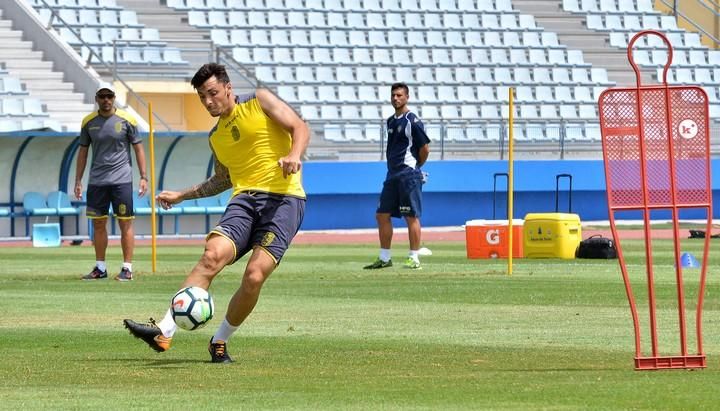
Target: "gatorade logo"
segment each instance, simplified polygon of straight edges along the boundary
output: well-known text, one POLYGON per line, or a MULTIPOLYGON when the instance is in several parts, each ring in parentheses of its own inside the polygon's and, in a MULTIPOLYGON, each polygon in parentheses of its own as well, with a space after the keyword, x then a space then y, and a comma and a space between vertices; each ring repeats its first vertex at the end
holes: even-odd
POLYGON ((486 242, 491 245, 496 245, 500 243, 500 235, 499 230, 495 229, 491 229, 493 230, 488 230, 486 233, 486 242))

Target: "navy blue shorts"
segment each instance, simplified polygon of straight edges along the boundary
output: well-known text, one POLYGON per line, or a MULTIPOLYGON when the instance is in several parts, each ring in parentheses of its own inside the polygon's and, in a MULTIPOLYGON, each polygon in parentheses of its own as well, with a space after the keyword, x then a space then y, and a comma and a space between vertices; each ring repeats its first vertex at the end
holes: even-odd
POLYGON ((126 183, 122 184, 98 186, 94 185, 88 185, 86 197, 87 203, 86 214, 88 218, 103 218, 108 216, 110 203, 112 205, 113 213, 116 218, 120 219, 127 218, 125 219, 134 218, 133 192, 132 194, 133 187, 132 183, 126 183))
POLYGON ((225 212, 216 226, 209 235, 216 234, 227 238, 233 242, 235 249, 235 256, 233 263, 239 259, 256 246, 261 247, 269 253, 278 265, 303 221, 306 200, 297 197, 258 192, 243 192, 233 197, 228 204, 225 212))
POLYGON ((418 170, 412 170, 412 171, 391 177, 385 180, 380 197, 380 201, 377 209, 377 213, 388 213, 397 218, 404 217, 421 217, 422 211, 422 173, 418 170))

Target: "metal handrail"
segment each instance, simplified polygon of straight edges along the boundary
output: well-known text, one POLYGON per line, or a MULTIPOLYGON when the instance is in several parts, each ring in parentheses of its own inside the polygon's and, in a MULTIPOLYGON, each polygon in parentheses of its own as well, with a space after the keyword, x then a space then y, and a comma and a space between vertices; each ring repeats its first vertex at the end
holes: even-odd
MULTIPOLYGON (((82 39, 80 33, 71 26, 61 17, 57 11, 44 0, 39 1, 50 11, 51 15, 46 28, 48 30, 56 30, 53 26, 53 21, 56 19, 76 37, 81 42, 82 46, 87 48, 89 52, 88 58, 86 62, 86 66, 91 66, 92 57, 95 57, 99 63, 109 71, 113 73, 113 78, 121 83, 130 95, 146 108, 149 107, 146 101, 138 94, 118 75, 116 70, 105 62, 86 41, 82 39)), ((173 130, 166 121, 155 112, 153 112, 153 116, 169 131, 173 130)), ((127 100, 123 109, 128 106, 127 100)))

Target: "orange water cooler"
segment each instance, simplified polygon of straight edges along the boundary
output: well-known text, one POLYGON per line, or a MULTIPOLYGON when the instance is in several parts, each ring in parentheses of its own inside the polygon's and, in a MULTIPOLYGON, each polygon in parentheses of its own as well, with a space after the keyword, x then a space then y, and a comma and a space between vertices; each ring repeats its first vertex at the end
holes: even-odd
MULTIPOLYGON (((466 222, 465 226, 466 232, 466 242, 467 258, 474 259, 501 258, 507 258, 508 254, 508 227, 507 220, 471 220, 466 222)), ((523 258, 523 220, 519 219, 513 219, 513 258, 523 258)))

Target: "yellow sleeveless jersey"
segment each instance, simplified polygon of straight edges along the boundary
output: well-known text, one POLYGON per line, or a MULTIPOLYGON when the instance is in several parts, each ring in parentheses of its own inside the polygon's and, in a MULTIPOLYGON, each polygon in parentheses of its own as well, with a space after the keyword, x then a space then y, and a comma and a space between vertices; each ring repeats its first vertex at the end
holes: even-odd
POLYGON ((301 172, 284 177, 281 169, 276 162, 290 152, 292 141, 290 133, 264 113, 254 93, 237 98, 232 114, 226 118, 221 118, 210 133, 210 143, 218 161, 228 169, 233 186, 233 195, 246 191, 257 191, 305 198, 301 172))

